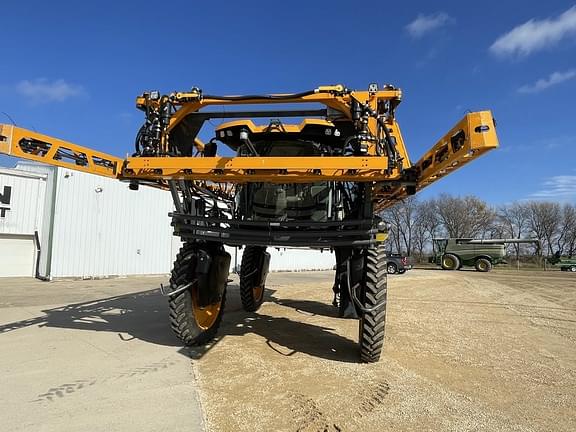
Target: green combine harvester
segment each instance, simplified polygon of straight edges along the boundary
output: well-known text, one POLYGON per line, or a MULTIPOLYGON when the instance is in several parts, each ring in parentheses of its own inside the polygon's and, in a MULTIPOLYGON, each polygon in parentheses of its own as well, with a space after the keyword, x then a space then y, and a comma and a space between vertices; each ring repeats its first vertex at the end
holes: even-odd
POLYGON ((461 238, 435 238, 433 241, 433 255, 429 258, 429 262, 439 265, 445 270, 458 270, 465 266, 475 267, 478 272, 487 272, 491 271, 494 265, 505 264, 506 245, 510 243, 539 243, 538 239, 483 239, 461 238))
POLYGON ((568 257, 562 257, 559 251, 551 257, 547 258, 547 261, 551 264, 560 266, 561 271, 567 271, 576 272, 576 258, 572 257, 566 258, 568 257))

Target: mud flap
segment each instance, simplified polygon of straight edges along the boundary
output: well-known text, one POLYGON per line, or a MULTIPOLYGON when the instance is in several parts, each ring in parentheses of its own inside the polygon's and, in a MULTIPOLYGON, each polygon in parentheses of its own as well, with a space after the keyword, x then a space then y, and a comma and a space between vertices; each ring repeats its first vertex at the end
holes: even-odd
MULTIPOLYGON (((342 248, 336 252, 337 264, 337 272, 335 284, 333 289, 339 298, 338 304, 339 310, 339 316, 343 318, 358 318, 362 314, 355 305, 353 301, 350 297, 348 283, 350 283, 352 289, 362 286, 362 282, 364 266, 364 258, 361 250, 349 248, 342 248), (349 268, 350 274, 347 273, 349 268)), ((356 296, 361 299, 364 293, 356 292, 356 296)))
POLYGON ((220 250, 211 255, 210 253, 204 250, 199 250, 196 271, 198 282, 199 302, 201 306, 212 304, 220 300, 225 289, 228 280, 231 257, 226 251, 220 250))
POLYGON ((264 286, 266 281, 267 276, 269 272, 269 269, 271 256, 268 252, 264 252, 262 256, 261 271, 260 277, 259 280, 259 284, 260 286, 264 286))

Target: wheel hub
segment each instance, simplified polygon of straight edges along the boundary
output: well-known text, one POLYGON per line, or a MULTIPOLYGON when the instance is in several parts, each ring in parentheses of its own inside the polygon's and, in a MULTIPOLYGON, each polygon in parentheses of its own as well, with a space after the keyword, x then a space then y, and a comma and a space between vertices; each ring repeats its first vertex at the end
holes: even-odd
POLYGON ((258 301, 263 297, 264 291, 264 285, 254 286, 253 291, 254 299, 258 301))
POLYGON ((199 305, 198 296, 198 292, 194 289, 192 292, 192 306, 194 314, 195 319, 199 327, 205 330, 210 328, 216 321, 220 311, 221 306, 221 302, 217 302, 212 304, 201 306, 199 305))

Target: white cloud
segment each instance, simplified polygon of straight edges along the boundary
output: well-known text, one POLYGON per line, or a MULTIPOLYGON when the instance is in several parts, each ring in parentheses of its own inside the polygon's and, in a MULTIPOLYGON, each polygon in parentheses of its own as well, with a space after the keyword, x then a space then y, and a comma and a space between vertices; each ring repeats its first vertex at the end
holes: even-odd
POLYGON ((576 200, 576 175, 563 175, 559 176, 553 176, 546 180, 543 185, 543 189, 530 195, 531 198, 567 200, 576 200))
POLYGON ((55 102, 62 102, 70 98, 87 95, 85 89, 80 85, 69 83, 61 79, 53 81, 42 78, 31 80, 23 80, 16 84, 16 91, 21 95, 28 99, 29 102, 36 104, 55 102))
POLYGON ((572 79, 576 77, 576 70, 571 70, 564 72, 555 72, 549 75, 549 77, 537 80, 534 84, 526 85, 521 87, 516 90, 520 93, 537 93, 542 91, 550 87, 557 85, 561 83, 572 79))
POLYGON ((509 32, 501 36, 490 46, 489 50, 494 54, 502 57, 509 56, 526 56, 536 51, 550 47, 556 44, 562 40, 572 35, 576 35, 576 6, 574 6, 557 17, 540 20, 532 19, 514 28, 509 32))
POLYGON ((426 34, 442 27, 452 22, 452 18, 448 14, 441 12, 429 15, 425 15, 419 14, 417 18, 406 26, 405 28, 412 38, 421 38, 426 34))

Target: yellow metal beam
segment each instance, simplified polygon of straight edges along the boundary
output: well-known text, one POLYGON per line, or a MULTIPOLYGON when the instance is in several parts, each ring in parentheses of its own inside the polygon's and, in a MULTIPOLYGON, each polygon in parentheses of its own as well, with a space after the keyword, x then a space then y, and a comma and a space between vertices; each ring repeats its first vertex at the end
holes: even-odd
POLYGON ((219 183, 231 182, 236 183, 258 182, 281 183, 304 183, 330 181, 344 181, 371 182, 397 180, 402 176, 397 170, 387 172, 388 159, 384 157, 341 157, 204 157, 180 157, 128 158, 121 176, 125 179, 167 179, 206 180, 219 183))
POLYGON ((475 159, 488 151, 498 147, 498 143, 493 116, 490 111, 483 111, 468 114, 435 144, 415 165, 421 170, 420 188, 424 187, 475 159))
MULTIPOLYGON (((494 119, 490 111, 481 111, 468 114, 461 120, 428 151, 413 166, 417 173, 416 192, 456 170, 489 151, 498 147, 498 139, 496 133, 494 119)), ((381 210, 391 206, 408 196, 408 190, 404 187, 392 188, 380 187, 376 194, 377 209, 381 210)))
MULTIPOLYGON (((365 91, 357 91, 345 92, 344 86, 340 85, 334 86, 321 86, 309 94, 303 95, 293 94, 273 94, 260 97, 251 97, 225 96, 221 98, 204 95, 196 91, 172 93, 170 100, 172 104, 181 108, 171 117, 168 132, 181 122, 188 114, 199 111, 203 108, 214 105, 226 106, 231 105, 251 105, 306 103, 318 103, 334 109, 350 118, 350 104, 353 98, 363 103, 369 103, 374 110, 379 100, 400 100, 402 96, 402 90, 393 88, 373 92, 365 91)), ((147 105, 157 109, 161 101, 147 99, 140 95, 136 100, 136 107, 143 108, 147 105)))
POLYGON ((75 170, 113 178, 117 178, 122 168, 123 160, 114 156, 42 134, 11 125, 0 124, 0 153, 24 159, 37 161, 52 165, 69 168, 75 170))

